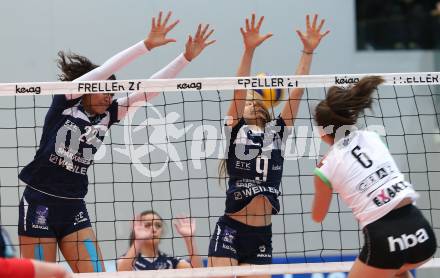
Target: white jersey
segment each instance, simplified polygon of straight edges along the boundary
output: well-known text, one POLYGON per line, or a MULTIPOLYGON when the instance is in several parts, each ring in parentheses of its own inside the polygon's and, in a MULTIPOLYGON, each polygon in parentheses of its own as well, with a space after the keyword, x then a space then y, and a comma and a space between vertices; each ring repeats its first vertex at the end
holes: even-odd
POLYGON ((415 200, 418 196, 411 184, 405 181, 403 175, 398 168, 388 149, 376 133, 369 131, 356 131, 335 143, 320 165, 315 170, 315 174, 325 183, 341 196, 344 203, 350 208, 362 227, 379 219, 385 215, 390 211, 402 200, 409 197, 415 200))

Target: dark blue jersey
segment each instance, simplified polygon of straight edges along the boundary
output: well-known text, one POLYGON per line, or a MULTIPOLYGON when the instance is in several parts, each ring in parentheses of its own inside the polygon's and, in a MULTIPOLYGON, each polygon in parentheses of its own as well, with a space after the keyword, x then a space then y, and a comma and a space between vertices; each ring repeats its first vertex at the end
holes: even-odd
POLYGON ((25 166, 19 175, 20 179, 30 186, 46 193, 68 198, 84 198, 88 189, 88 181, 87 170, 93 161, 93 157, 103 140, 106 132, 111 125, 117 121, 118 102, 113 101, 105 113, 100 115, 90 116, 84 109, 79 98, 68 101, 64 95, 55 95, 46 116, 39 148, 32 162, 25 166))
POLYGON ((172 269, 176 269, 179 262, 183 260, 183 259, 172 257, 160 252, 158 257, 154 258, 151 258, 145 257, 140 254, 137 256, 133 264, 133 269, 136 270, 149 270, 172 269))
POLYGON ((278 197, 281 194, 279 188, 282 177, 284 159, 282 155, 282 143, 285 126, 284 120, 280 117, 267 124, 264 131, 258 131, 250 129, 243 118, 232 128, 230 135, 227 162, 227 169, 229 176, 229 180, 226 201, 226 213, 234 213, 239 211, 249 204, 254 197, 262 194, 268 198, 272 205, 272 213, 277 214, 280 208, 278 197))

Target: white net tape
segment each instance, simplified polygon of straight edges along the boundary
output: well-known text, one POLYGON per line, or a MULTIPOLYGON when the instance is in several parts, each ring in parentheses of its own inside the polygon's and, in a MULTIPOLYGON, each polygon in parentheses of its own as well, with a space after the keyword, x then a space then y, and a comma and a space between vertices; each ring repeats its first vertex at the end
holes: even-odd
MULTIPOLYGON (((148 271, 128 272, 106 273, 96 273, 78 274, 74 277, 83 278, 127 278, 152 277, 163 278, 174 277, 178 278, 201 277, 229 277, 255 275, 253 276, 262 275, 291 274, 314 273, 348 272, 352 266, 353 262, 330 262, 328 263, 314 263, 292 264, 253 265, 229 267, 218 267, 191 269, 182 269, 164 270, 148 271)), ((440 268, 440 259, 434 258, 419 268, 440 268)))
MULTIPOLYGON (((363 77, 374 75, 383 77, 385 81, 384 86, 397 86, 406 85, 410 86, 429 85, 440 85, 440 72, 430 72, 418 73, 380 73, 333 75, 285 76, 208 78, 159 80, 128 80, 106 81, 68 82, 48 82, 14 83, 0 84, 0 96, 73 94, 78 93, 113 93, 148 92, 212 91, 242 89, 281 88, 327 88, 334 85, 341 86, 353 85, 363 77)), ((108 278, 117 277, 216 277, 254 275, 297 274, 306 273, 348 272, 354 262, 333 262, 331 263, 315 263, 279 264, 252 266, 204 268, 197 269, 167 270, 132 272, 76 274, 75 277, 104 277, 108 278)), ((440 268, 440 259, 435 257, 421 268, 440 268)), ((423 111, 425 115, 437 117, 437 110, 431 111, 423 111)), ((435 131, 423 132, 429 136, 438 134, 438 127, 435 131)), ((431 92, 428 100, 432 103, 431 92)), ((117 259, 117 256, 113 255, 112 260, 117 259)), ((437 213, 437 208, 434 208, 433 213, 437 213)), ((436 154, 436 150, 430 152, 436 154)), ((424 151, 419 153, 425 155, 424 151)), ((19 148, 17 144, 17 153, 19 148)), ((436 172, 435 168, 432 172, 436 172)))
POLYGON ((431 72, 419 73, 376 73, 344 75, 324 75, 290 76, 242 77, 182 79, 132 80, 104 81, 70 82, 49 82, 15 83, 6 83, 0 84, 0 94, 12 96, 15 95, 45 95, 64 94, 87 93, 122 93, 142 91, 151 92, 200 91, 219 90, 244 89, 256 89, 276 87, 279 88, 303 88, 326 87, 337 85, 343 86, 353 84, 360 80, 362 77, 374 75, 381 76, 385 79, 384 85, 431 85, 440 84, 440 72, 431 72))

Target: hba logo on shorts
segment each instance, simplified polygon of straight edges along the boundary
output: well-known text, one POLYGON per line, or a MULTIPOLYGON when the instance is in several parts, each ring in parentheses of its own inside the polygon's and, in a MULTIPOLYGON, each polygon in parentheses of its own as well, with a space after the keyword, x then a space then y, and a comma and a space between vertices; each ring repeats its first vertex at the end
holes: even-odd
POLYGON ((18 87, 16 84, 16 94, 24 94, 31 93, 40 94, 41 92, 41 87, 38 86, 34 87, 18 87))
POLYGON ((420 243, 422 243, 428 240, 429 238, 428 234, 424 228, 417 230, 415 234, 403 234, 399 237, 395 238, 391 236, 387 238, 388 240, 390 252, 394 252, 397 251, 396 248, 396 243, 400 250, 398 251, 402 251, 415 246, 420 243))
POLYGON ((201 90, 202 88, 202 83, 200 82, 193 82, 191 83, 181 83, 177 84, 177 89, 194 89, 201 90))
POLYGON ((341 77, 335 76, 335 84, 342 85, 350 84, 354 84, 358 83, 360 79, 356 77, 350 77, 344 76, 346 77, 341 77))

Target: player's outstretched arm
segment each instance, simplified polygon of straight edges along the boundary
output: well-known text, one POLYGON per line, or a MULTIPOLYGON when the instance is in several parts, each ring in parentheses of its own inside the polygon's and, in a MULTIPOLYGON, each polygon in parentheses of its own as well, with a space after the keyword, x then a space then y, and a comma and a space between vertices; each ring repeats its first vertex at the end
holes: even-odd
MULTIPOLYGON (((261 16, 257 23, 255 14, 252 14, 251 19, 246 18, 245 23, 245 28, 241 27, 240 29, 243 39, 244 46, 244 50, 237 72, 237 77, 249 76, 251 71, 251 66, 255 49, 265 41, 273 35, 270 33, 264 35, 260 34, 260 29, 264 20, 264 16, 261 16)), ((230 105, 227 115, 230 119, 230 122, 227 123, 228 125, 235 126, 243 115, 244 108, 246 101, 247 90, 234 90, 234 97, 230 105)))
MULTIPOLYGON (((164 79, 175 78, 188 64, 202 53, 206 47, 215 43, 215 40, 209 40, 209 38, 215 30, 209 28, 209 24, 205 25, 199 24, 195 35, 189 35, 185 47, 185 51, 166 66, 151 76, 150 79, 164 79)), ((129 96, 118 99, 119 108, 118 111, 118 119, 121 120, 130 112, 134 111, 139 107, 145 105, 145 103, 159 94, 158 92, 133 92, 129 96)))
MULTIPOLYGON (((302 55, 301 56, 300 61, 295 74, 298 75, 307 75, 310 73, 310 69, 313 55, 315 50, 318 46, 323 38, 330 32, 329 30, 322 32, 325 21, 323 18, 318 25, 318 16, 316 13, 313 18, 313 22, 311 24, 309 15, 306 16, 306 32, 304 33, 299 30, 296 31, 303 45, 302 55)), ((282 111, 281 116, 285 122, 287 126, 293 126, 296 117, 298 112, 300 101, 304 91, 304 88, 296 88, 291 90, 289 94, 289 98, 284 107, 282 111)))
POLYGON ((183 260, 177 265, 177 268, 187 268, 191 267, 194 268, 198 268, 203 267, 202 259, 198 251, 195 239, 194 237, 196 229, 196 224, 195 220, 190 218, 186 216, 181 216, 173 221, 173 223, 177 231, 183 238, 185 242, 188 252, 190 259, 190 264, 183 260))
POLYGON ((315 191, 313 204, 312 211, 312 219, 316 222, 322 222, 326 216, 327 215, 332 198, 332 189, 327 186, 318 176, 315 176, 314 180, 315 186, 315 191))
MULTIPOLYGON (((179 22, 179 20, 169 23, 172 13, 169 11, 164 20, 162 18, 164 13, 160 12, 157 19, 153 16, 151 30, 145 39, 126 49, 113 56, 97 68, 83 75, 74 81, 82 81, 105 80, 109 78, 113 74, 144 54, 156 48, 176 41, 176 39, 168 38, 168 34, 179 22)), ((72 99, 79 98, 82 94, 76 94, 72 95, 66 95, 67 99, 72 99)))

